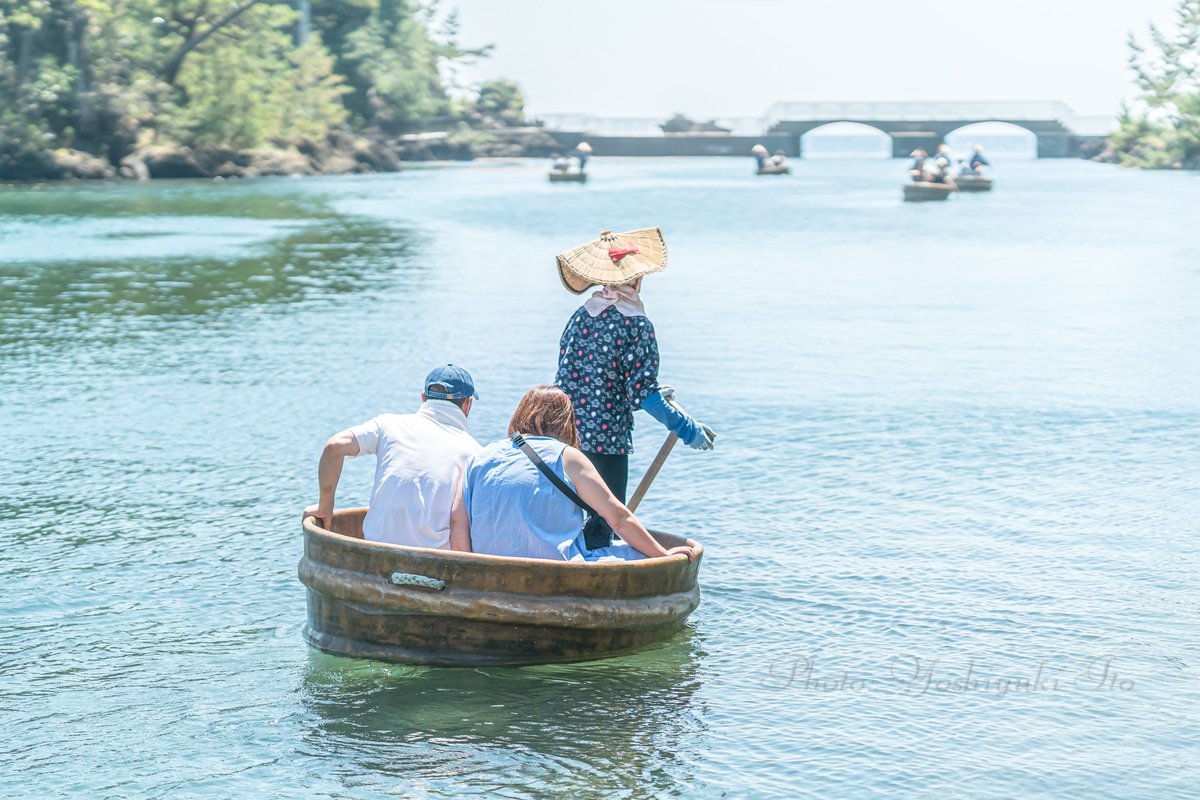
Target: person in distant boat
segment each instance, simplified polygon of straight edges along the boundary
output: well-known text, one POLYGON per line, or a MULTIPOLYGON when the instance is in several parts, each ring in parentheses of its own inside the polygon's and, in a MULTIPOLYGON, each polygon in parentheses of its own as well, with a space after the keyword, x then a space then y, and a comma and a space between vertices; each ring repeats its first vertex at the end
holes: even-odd
POLYGON ((510 437, 489 444, 467 462, 452 508, 450 541, 453 550, 493 555, 571 561, 629 560, 683 554, 695 558, 690 547, 663 548, 622 502, 615 497, 591 462, 579 449, 574 410, 568 396, 557 387, 544 385, 533 388, 522 397, 509 423, 510 437), (519 445, 522 439, 550 472, 602 517, 622 541, 608 546, 588 550, 583 532, 584 510, 549 478, 519 445))
POLYGON ((592 154, 592 147, 586 142, 580 142, 574 150, 573 155, 579 161, 579 171, 584 173, 586 165, 592 154))
POLYGON ((305 509, 305 516, 315 516, 327 528, 334 510, 335 496, 345 458, 373 454, 377 458, 369 509, 362 526, 365 540, 411 546, 447 549, 449 545, 451 508, 461 472, 468 459, 481 449, 469 432, 467 419, 477 395, 472 378, 464 368, 449 364, 433 369, 427 376, 419 410, 413 414, 384 414, 336 434, 327 441, 318 464, 319 502, 305 509))
POLYGON ((560 153, 555 153, 551 155, 552 163, 552 170, 560 172, 564 172, 569 171, 571 165, 569 159, 560 153))
POLYGON ((925 150, 918 148, 913 150, 910 156, 913 160, 910 169, 910 174, 914 182, 922 182, 925 178, 925 171, 928 155, 925 150))
POLYGON ((943 156, 939 155, 934 162, 934 170, 931 177, 930 182, 945 184, 952 184, 953 182, 950 176, 950 163, 948 159, 943 156))
POLYGON ((958 172, 959 176, 968 177, 975 176, 977 173, 975 169, 964 159, 959 159, 958 164, 958 172))
POLYGON ((923 167, 923 178, 924 182, 933 183, 939 182, 939 178, 941 173, 941 169, 937 158, 929 158, 925 160, 923 167))
POLYGON ((628 458, 632 448, 633 412, 641 408, 694 449, 712 450, 715 433, 671 404, 671 388, 659 384, 659 350, 654 327, 648 318, 639 294, 643 276, 666 269, 667 250, 660 229, 649 228, 618 234, 603 230, 599 238, 560 254, 556 258, 562 285, 577 295, 598 284, 602 286, 572 315, 561 336, 558 366, 555 382, 573 401, 580 450, 591 460, 615 496, 624 503, 628 482, 628 458))
POLYGON ((975 144, 972 151, 974 151, 969 163, 972 169, 978 172, 981 167, 991 167, 990 162, 984 154, 984 148, 979 144, 975 144))
POLYGON ((937 150, 937 158, 946 160, 947 164, 955 164, 955 157, 949 145, 944 143, 938 145, 937 150))
POLYGON ((774 166, 785 166, 788 164, 788 160, 783 150, 778 150, 772 155, 771 161, 774 166))
POLYGON ((767 149, 761 144, 757 144, 752 147, 751 151, 755 158, 756 159, 757 169, 761 171, 769 163, 769 157, 767 149))

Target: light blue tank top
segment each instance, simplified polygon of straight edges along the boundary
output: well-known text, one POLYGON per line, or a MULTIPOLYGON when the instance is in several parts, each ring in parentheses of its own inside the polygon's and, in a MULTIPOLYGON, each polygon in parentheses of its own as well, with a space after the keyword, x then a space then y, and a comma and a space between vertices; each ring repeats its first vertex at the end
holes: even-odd
MULTIPOLYGON (((464 501, 470 522, 472 551, 483 554, 572 561, 581 560, 640 559, 643 555, 628 545, 621 544, 593 551, 584 549, 582 530, 584 512, 554 486, 510 439, 503 439, 490 444, 466 463, 463 487, 464 501)), ((575 487, 563 468, 564 443, 548 437, 527 436, 526 441, 551 469, 569 486, 575 487)))

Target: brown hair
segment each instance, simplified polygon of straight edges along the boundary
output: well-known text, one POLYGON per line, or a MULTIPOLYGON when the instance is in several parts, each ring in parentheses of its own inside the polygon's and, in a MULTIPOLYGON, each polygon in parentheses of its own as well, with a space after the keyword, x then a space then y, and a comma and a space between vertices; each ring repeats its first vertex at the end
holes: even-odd
POLYGON ((573 447, 578 447, 578 438, 574 411, 571 399, 557 386, 539 385, 528 391, 521 399, 510 421, 508 434, 520 433, 524 435, 551 437, 573 447))

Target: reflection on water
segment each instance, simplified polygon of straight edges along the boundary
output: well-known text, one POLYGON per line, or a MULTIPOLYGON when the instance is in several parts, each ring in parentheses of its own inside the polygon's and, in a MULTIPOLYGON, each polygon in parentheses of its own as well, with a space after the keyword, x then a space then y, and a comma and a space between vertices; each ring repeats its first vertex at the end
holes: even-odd
MULTIPOLYGON (((1200 447, 1200 271, 1191 229, 1199 184, 1191 175, 1137 172, 1066 160, 1010 161, 996 154, 997 191, 938 204, 902 203, 903 160, 797 160, 789 180, 755 178, 746 159, 599 159, 587 186, 549 186, 541 162, 309 180, 0 188, 0 576, 5 617, 0 642, 0 796, 86 798, 692 797, 1077 796, 1167 797, 1195 792, 1183 763, 1197 750, 1197 610, 1200 447), (551 255, 599 231, 662 224, 672 247, 672 263, 643 292, 662 342, 664 379, 721 435, 712 454, 676 448, 640 510, 648 523, 704 541, 703 600, 688 622, 695 633, 643 654, 596 664, 505 670, 408 669, 309 654, 302 639, 299 510, 314 499, 316 458, 329 434, 381 412, 415 409, 420 379, 442 358, 469 365, 482 391, 470 428, 482 442, 501 437, 520 394, 553 375, 559 333, 580 299, 561 290, 551 255), (936 678, 1070 676, 1102 657, 1133 689, 1042 688, 1026 691, 907 690, 888 666, 897 656, 929 666, 936 678)), ((338 505, 366 504, 374 463, 358 458, 345 465, 338 505)), ((630 473, 643 471, 663 441, 660 427, 639 420, 630 473)))
MULTIPOLYGON (((165 223, 155 218, 137 221, 133 230, 120 229, 129 222, 102 216, 74 226, 69 235, 99 238, 120 248, 103 259, 73 257, 43 264, 44 258, 19 260, 24 250, 11 247, 0 261, 0 356, 68 340, 109 342, 152 328, 174 324, 186 317, 209 315, 228 309, 296 301, 312 295, 339 295, 360 291, 402 273, 409 283, 418 280, 423 267, 407 258, 412 235, 399 227, 364 218, 337 216, 323 210, 300 221, 291 215, 283 225, 277 214, 300 215, 299 205, 269 201, 277 217, 266 217, 261 198, 251 197, 249 205, 262 213, 266 221, 190 218, 166 223, 164 234, 146 228, 165 223), (183 251, 195 246, 192 237, 210 235, 205 226, 216 228, 236 255, 229 257, 183 251), (180 238, 181 225, 189 238, 149 257, 144 252, 164 249, 157 237, 180 238)), ((187 202, 188 214, 196 213, 194 197, 187 202)), ((84 203, 90 213, 101 209, 84 203)))
POLYGON ((700 643, 689 629, 661 646, 630 657, 586 664, 517 668, 452 669, 408 668, 334 657, 312 651, 303 686, 303 703, 320 720, 305 740, 305 749, 337 765, 344 780, 359 786, 389 786, 398 778, 431 791, 455 789, 481 796, 561 797, 566 796, 643 797, 670 792, 683 755, 704 750, 706 729, 698 703, 700 643))
POLYGON ((309 219, 316 215, 330 215, 318 193, 307 194, 296 184, 285 181, 260 181, 243 183, 213 184, 195 181, 156 181, 151 184, 114 183, 76 184, 0 185, 0 232, 14 220, 28 219, 43 224, 69 219, 96 217, 122 218, 131 217, 178 217, 191 216, 205 218, 233 217, 258 220, 309 219))

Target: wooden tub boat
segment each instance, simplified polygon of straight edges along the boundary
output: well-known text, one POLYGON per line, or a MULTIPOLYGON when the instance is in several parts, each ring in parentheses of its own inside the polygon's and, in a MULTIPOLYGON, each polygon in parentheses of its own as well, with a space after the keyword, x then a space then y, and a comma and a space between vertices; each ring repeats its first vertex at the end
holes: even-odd
POLYGON ((944 201, 958 189, 952 184, 933 183, 923 182, 910 182, 903 185, 903 199, 910 202, 933 201, 944 201))
POLYGON ((366 507, 335 512, 331 530, 322 529, 312 516, 303 521, 304 555, 298 566, 299 579, 307 588, 307 621, 302 634, 311 645, 327 653, 401 663, 460 666, 533 664, 592 660, 627 653, 673 636, 699 603, 698 573, 704 550, 694 542, 672 534, 652 532, 665 547, 689 544, 698 550, 694 562, 682 555, 631 562, 580 563, 478 555, 363 541, 361 527, 366 507))
POLYGON ((975 175, 977 176, 960 176, 953 179, 961 192, 984 192, 992 190, 993 186, 993 180, 989 177, 975 175))
POLYGON ((575 182, 584 183, 588 180, 586 172, 576 171, 550 170, 549 177, 550 182, 575 182))
POLYGON ((757 169, 756 174, 759 175, 786 175, 790 174, 790 165, 785 164, 783 165, 769 165, 757 169))

